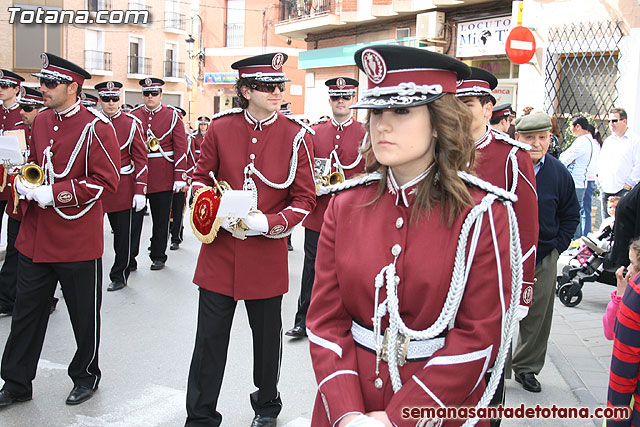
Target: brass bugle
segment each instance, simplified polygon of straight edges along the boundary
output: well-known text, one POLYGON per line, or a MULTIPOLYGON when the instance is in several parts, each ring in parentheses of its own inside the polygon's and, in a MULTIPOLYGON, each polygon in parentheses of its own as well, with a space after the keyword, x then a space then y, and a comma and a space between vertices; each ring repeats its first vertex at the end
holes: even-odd
POLYGON ((160 143, 158 139, 154 137, 155 138, 150 138, 146 141, 146 145, 148 152, 154 152, 158 151, 160 147, 160 143))
POLYGON ((323 185, 327 186, 329 185, 333 185, 344 182, 345 178, 343 174, 340 172, 335 172, 331 173, 322 177, 323 181, 323 185))
POLYGON ((17 173, 14 172, 13 174, 17 174, 23 185, 29 189, 33 189, 38 187, 44 183, 44 172, 42 168, 36 164, 32 163, 28 163, 23 165, 17 173))

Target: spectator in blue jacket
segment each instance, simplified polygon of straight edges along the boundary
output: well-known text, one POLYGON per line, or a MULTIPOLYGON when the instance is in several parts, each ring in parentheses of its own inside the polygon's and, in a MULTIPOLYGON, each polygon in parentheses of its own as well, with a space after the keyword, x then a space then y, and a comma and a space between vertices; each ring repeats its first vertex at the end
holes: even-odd
POLYGON ((536 280, 534 287, 532 304, 527 315, 520 323, 518 343, 513 355, 513 368, 516 381, 522 384, 524 389, 531 392, 541 392, 541 386, 536 378, 544 364, 548 339, 552 321, 555 287, 559 254, 566 250, 580 221, 579 205, 572 176, 561 162, 547 153, 550 144, 552 123, 550 117, 546 113, 538 112, 522 117, 516 124, 516 139, 531 146, 530 155, 533 161, 537 187, 539 216, 539 235, 535 274, 536 280))

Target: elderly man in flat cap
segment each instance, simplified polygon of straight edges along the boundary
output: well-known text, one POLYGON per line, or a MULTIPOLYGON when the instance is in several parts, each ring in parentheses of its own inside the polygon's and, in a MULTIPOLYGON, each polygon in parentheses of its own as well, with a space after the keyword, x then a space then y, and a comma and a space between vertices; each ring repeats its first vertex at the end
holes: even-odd
POLYGON ((529 153, 533 161, 538 196, 539 233, 535 272, 536 283, 533 293, 533 301, 528 314, 521 322, 518 343, 513 355, 513 367, 516 381, 522 384, 524 389, 531 392, 541 392, 541 386, 535 376, 540 372, 544 364, 547 346, 552 320, 558 257, 568 246, 580 220, 579 205, 571 175, 561 162, 547 153, 550 144, 552 123, 550 117, 546 113, 539 112, 530 114, 519 119, 516 124, 516 139, 531 146, 529 153))

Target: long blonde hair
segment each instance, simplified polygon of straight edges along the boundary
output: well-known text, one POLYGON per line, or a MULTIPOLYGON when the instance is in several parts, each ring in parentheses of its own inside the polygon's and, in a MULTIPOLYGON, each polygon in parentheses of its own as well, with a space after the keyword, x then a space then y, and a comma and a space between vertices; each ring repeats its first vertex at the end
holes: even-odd
MULTIPOLYGON (((450 227, 455 219, 465 207, 474 204, 465 184, 458 175, 458 171, 471 172, 475 158, 475 147, 471 132, 472 115, 466 106, 459 101, 451 94, 446 94, 440 98, 427 104, 433 130, 437 136, 433 140, 435 147, 433 166, 425 178, 418 184, 415 202, 411 215, 414 220, 421 211, 429 213, 433 206, 439 203, 441 208, 441 220, 450 227)), ((366 172, 380 171, 382 176, 376 196, 371 203, 379 200, 386 191, 387 167, 379 163, 374 157, 370 136, 363 153, 367 161, 366 172)), ((370 111, 365 126, 370 131, 370 111)))

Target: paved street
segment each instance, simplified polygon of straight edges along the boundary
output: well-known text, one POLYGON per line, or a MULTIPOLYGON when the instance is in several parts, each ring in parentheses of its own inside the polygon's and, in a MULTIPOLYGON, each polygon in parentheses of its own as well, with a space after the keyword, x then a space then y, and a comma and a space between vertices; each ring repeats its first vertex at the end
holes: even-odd
MULTIPOLYGON (((179 251, 170 251, 166 268, 158 273, 149 270, 150 261, 142 256, 138 258, 139 271, 132 273, 128 287, 115 293, 103 292, 101 359, 103 377, 95 397, 80 406, 66 406, 64 401, 72 386, 65 369, 74 352, 73 336, 63 300, 51 318, 34 388, 33 401, 16 405, 0 413, 0 425, 9 427, 58 426, 124 427, 141 426, 181 426, 184 422, 186 381, 194 338, 197 308, 197 290, 191 280, 200 244, 187 228, 185 241, 179 251)), ((528 393, 512 380, 507 381, 507 402, 509 406, 528 405, 588 406, 593 408, 605 404, 611 344, 602 335, 601 319, 612 287, 590 284, 585 287, 583 303, 574 308, 567 308, 557 301, 547 364, 539 377, 544 391, 539 394, 528 393)), ((219 406, 225 426, 248 426, 253 416, 247 395, 253 390, 251 374, 252 359, 250 331, 242 302, 236 313, 225 379, 219 406)), ((291 341, 285 337, 280 385, 284 407, 279 420, 279 426, 308 427, 316 389, 309 358, 307 341, 291 341)), ((285 330, 292 326, 301 274, 303 229, 297 229, 293 236, 294 251, 289 254, 291 291, 283 298, 283 326, 285 330)), ((601 425, 601 421, 579 420, 505 420, 504 426, 582 426, 601 425)), ((10 317, 0 318, 0 348, 4 347, 10 324, 10 317)), ((108 249, 104 258, 104 289, 108 283, 107 273, 113 258, 108 249)), ((146 248, 150 232, 150 219, 146 217, 141 247, 146 248)), ((106 224, 106 245, 111 246, 111 235, 106 224)))

